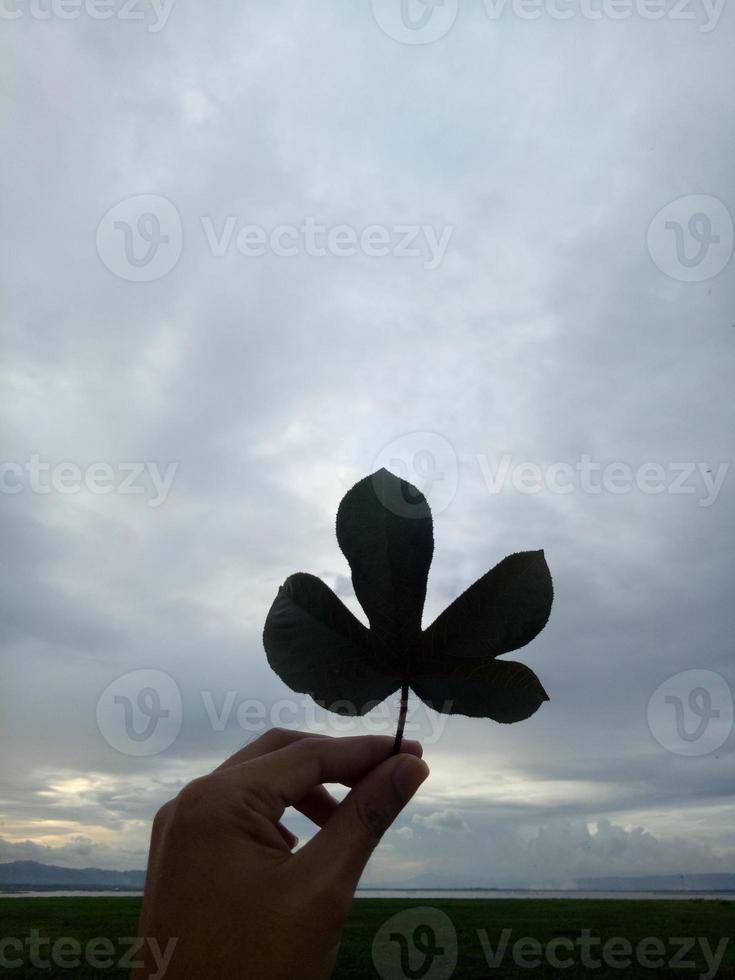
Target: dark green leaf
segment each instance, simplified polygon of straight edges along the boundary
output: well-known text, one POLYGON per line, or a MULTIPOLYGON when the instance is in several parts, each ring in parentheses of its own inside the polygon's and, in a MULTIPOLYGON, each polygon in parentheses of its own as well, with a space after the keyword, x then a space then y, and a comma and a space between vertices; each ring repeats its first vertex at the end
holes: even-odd
POLYGON ((345 495, 338 509, 336 529, 339 544, 351 567, 354 590, 370 622, 371 630, 386 653, 388 661, 400 670, 409 652, 418 642, 428 574, 433 554, 433 535, 431 515, 426 499, 416 488, 382 468, 358 483, 345 495))
POLYGON ((289 577, 279 590, 266 619, 263 640, 270 666, 292 690, 310 694, 318 704, 342 714, 362 715, 396 690, 401 680, 377 671, 370 663, 370 641, 368 631, 321 580, 313 575, 298 573, 289 577))
POLYGON ((502 723, 511 723, 527 719, 549 698, 534 672, 522 664, 513 661, 457 659, 447 666, 446 671, 437 676, 420 676, 415 678, 411 685, 416 694, 434 709, 449 714, 458 714, 474 717, 487 717, 502 723))
MULTIPOLYGON (((528 644, 547 623, 553 599, 553 584, 542 550, 509 555, 457 598, 422 635, 421 621, 433 548, 432 516, 424 496, 414 487, 383 468, 355 485, 344 497, 337 512, 337 539, 350 565, 355 593, 371 622, 368 631, 319 578, 301 573, 288 578, 269 611, 263 637, 270 665, 293 690, 310 694, 319 704, 339 713, 362 714, 406 684, 432 708, 447 713, 489 718, 508 724, 531 716, 548 697, 534 672, 520 663, 500 661, 495 658, 528 644)), ((403 698, 394 752, 399 750, 405 720, 406 702, 403 698)))
POLYGON ((553 598, 553 584, 543 551, 534 551, 511 554, 473 584, 444 611, 424 633, 424 655, 427 661, 437 663, 457 657, 471 657, 491 658, 518 649, 531 641, 548 622, 553 598))

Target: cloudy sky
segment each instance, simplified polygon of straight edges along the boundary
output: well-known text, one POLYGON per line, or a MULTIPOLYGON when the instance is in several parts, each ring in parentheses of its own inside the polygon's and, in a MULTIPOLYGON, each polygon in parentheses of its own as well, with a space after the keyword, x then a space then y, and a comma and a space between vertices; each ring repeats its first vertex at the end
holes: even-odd
MULTIPOLYGON (((291 693, 268 668, 259 637, 277 585, 297 569, 319 574, 360 614, 333 530, 336 505, 352 483, 383 464, 423 487, 434 509, 436 547, 424 623, 510 551, 544 548, 556 584, 549 627, 516 657, 535 669, 552 698, 531 720, 512 726, 438 715, 413 702, 409 728, 423 740, 432 775, 373 857, 364 882, 505 885, 558 884, 593 875, 735 871, 732 572, 735 303, 733 244, 735 128, 732 111, 734 10, 711 2, 560 0, 525 5, 477 0, 241 3, 36 4, 7 0, 2 15, 3 212, 2 630, 0 861, 30 858, 68 866, 143 867, 152 813, 179 788, 272 724, 331 732, 393 731, 398 699, 348 726, 291 693)), ((294 832, 309 836, 305 818, 292 819, 294 832)))

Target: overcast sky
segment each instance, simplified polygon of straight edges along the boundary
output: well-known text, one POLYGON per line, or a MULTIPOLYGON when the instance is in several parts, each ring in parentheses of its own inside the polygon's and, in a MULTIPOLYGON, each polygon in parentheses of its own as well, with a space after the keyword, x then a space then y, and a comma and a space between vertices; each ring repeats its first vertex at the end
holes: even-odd
MULTIPOLYGON (((291 693, 268 668, 260 637, 277 585, 296 570, 318 573, 360 614, 334 533, 335 508, 350 485, 383 464, 423 487, 434 510, 436 546, 424 623, 510 551, 544 548, 556 585, 549 627, 515 657, 536 670, 551 698, 531 720, 512 726, 435 714, 412 701, 414 733, 423 738, 432 776, 375 853, 365 883, 558 884, 592 875, 735 871, 732 601, 734 280, 734 10, 694 0, 653 20, 655 4, 549 1, 532 8, 469 0, 424 7, 422 2, 237 2, 116 5, 55 8, 8 0, 2 13, 3 213, 3 579, 1 860, 32 859, 69 866, 143 867, 151 816, 187 779, 208 770, 271 723, 338 733, 334 719, 291 693)), ((374 714, 344 731, 394 730, 395 697, 374 714)), ((302 838, 314 829, 296 816, 290 824, 302 838)))

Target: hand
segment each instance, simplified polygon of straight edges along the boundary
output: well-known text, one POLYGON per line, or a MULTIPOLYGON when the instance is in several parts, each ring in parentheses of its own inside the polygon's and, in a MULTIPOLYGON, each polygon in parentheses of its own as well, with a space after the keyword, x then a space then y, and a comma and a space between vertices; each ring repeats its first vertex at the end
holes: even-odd
MULTIPOLYGON (((429 773, 417 742, 404 741, 402 754, 390 757, 392 738, 374 736, 333 738, 274 729, 240 750, 209 775, 194 780, 157 813, 154 822, 139 936, 147 940, 143 949, 166 949, 170 939, 178 938, 165 973, 166 980, 239 980, 252 977, 261 980, 320 980, 329 976, 337 954, 342 927, 363 868, 382 836, 429 773), (286 806, 293 806, 323 829, 294 854, 296 839, 280 822, 286 806), (340 782, 353 788, 339 804, 323 784, 340 782)), ((133 975, 137 980, 162 975, 161 964, 149 959, 133 975)))

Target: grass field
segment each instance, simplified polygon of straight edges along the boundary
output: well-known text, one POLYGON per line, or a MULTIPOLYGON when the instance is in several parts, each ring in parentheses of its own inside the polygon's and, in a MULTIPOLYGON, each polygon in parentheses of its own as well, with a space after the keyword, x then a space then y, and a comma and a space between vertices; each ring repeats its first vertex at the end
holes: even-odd
MULTIPOLYGON (((369 978, 468 978, 589 978, 627 980, 658 977, 674 980, 693 978, 735 980, 735 902, 715 901, 538 900, 356 899, 347 923, 335 977, 346 980, 369 978), (712 962, 724 941, 729 939, 719 969, 714 970, 712 962), (496 967, 489 966, 487 959, 500 949, 505 950, 496 967), (585 929, 589 931, 587 955, 578 942, 585 929), (528 936, 537 943, 537 947, 515 945, 528 936), (445 914, 449 921, 435 912, 409 911, 427 907, 445 914), (397 913, 404 913, 385 928, 380 928, 397 913), (452 958, 455 950, 459 957, 452 973, 452 958), (401 965, 401 947, 408 959, 401 965), (433 957, 432 946, 443 950, 433 957), (557 947, 548 945, 559 938, 557 947)), ((82 952, 80 965, 71 965, 78 954, 73 945, 56 947, 54 966, 31 966, 28 945, 20 955, 15 947, 1 946, 0 978, 123 978, 129 971, 120 961, 131 945, 121 940, 135 935, 140 899, 136 898, 0 898, 0 939, 28 940, 32 930, 48 941, 39 951, 48 960, 51 944, 62 938, 75 940, 82 952)))

